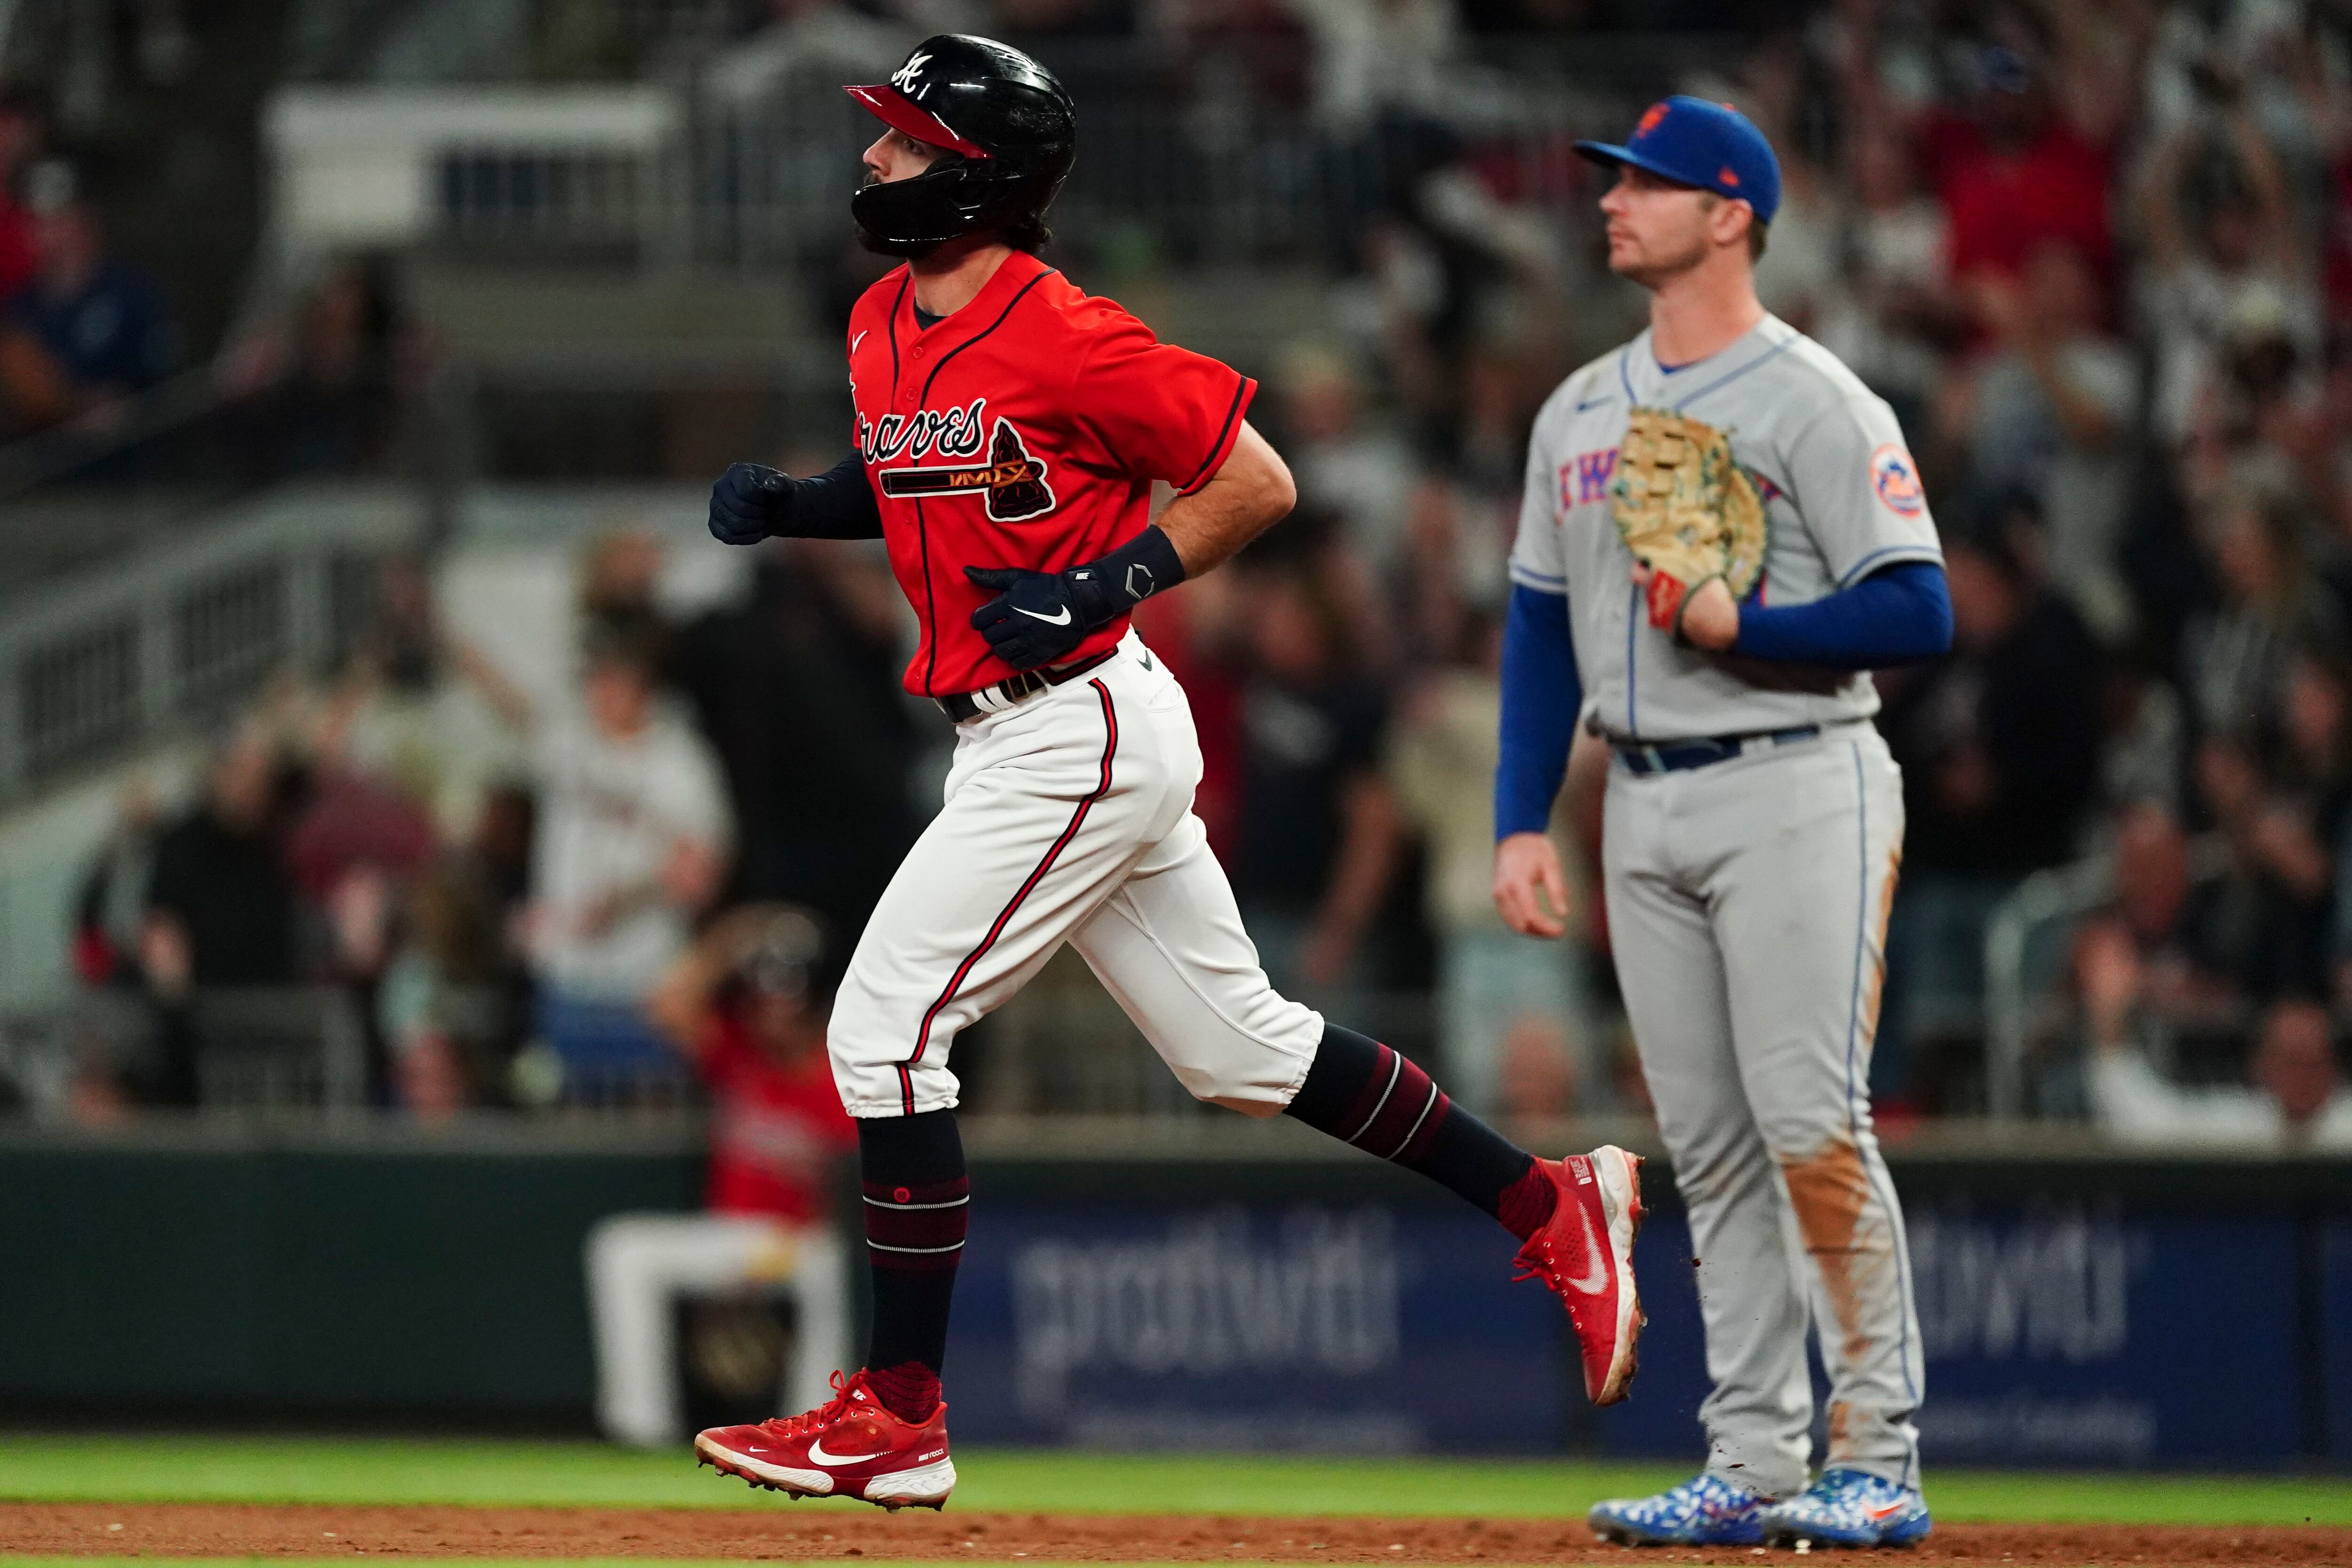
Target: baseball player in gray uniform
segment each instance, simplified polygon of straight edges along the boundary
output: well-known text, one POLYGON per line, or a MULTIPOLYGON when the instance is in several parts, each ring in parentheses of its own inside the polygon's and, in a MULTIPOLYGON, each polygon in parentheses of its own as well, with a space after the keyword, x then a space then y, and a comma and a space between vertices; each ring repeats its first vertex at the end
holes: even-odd
POLYGON ((1948 646, 1951 619, 1937 534, 1896 421, 1886 404, 1825 350, 1760 308, 1751 273, 1778 201, 1779 166, 1763 135, 1730 108, 1679 96, 1651 107, 1624 145, 1578 144, 1616 176, 1604 200, 1612 268, 1651 291, 1651 329, 1569 377, 1541 409, 1531 440, 1506 646, 1495 896, 1506 919, 1527 935, 1558 936, 1566 912, 1560 868, 1544 828, 1577 726, 1612 746, 1601 861, 1613 956, 1646 1079, 1691 1223, 1712 1393, 1700 1410, 1709 1447, 1705 1473, 1657 1497, 1596 1505, 1593 1528, 1626 1543, 1879 1545, 1914 1542, 1928 1532, 1913 1422, 1924 1375, 1901 1212, 1872 1129, 1866 1082, 1905 821, 1899 772, 1874 727, 1872 668, 1936 656, 1948 646), (1808 1487, 1812 1403, 1804 1346, 1812 1324, 1832 1384, 1824 1472, 1808 1487))

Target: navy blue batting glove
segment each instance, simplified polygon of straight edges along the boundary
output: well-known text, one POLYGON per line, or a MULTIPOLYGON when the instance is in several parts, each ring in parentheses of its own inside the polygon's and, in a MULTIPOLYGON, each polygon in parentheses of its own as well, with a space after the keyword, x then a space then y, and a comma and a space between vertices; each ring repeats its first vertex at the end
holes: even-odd
POLYGON ((973 613, 971 622, 1002 660, 1022 671, 1066 661, 1092 632, 1125 614, 1144 599, 1184 581, 1186 570, 1172 542, 1157 525, 1150 525, 1126 544, 1097 559, 1055 574, 1016 569, 965 567, 967 578, 980 587, 999 591, 998 595, 973 613))
POLYGON ((777 469, 749 462, 731 465, 712 487, 709 523, 713 537, 729 545, 751 545, 785 530, 799 482, 777 469))
POLYGON ((1097 577, 1082 583, 1072 580, 1083 568, 1061 573, 1045 573, 1016 569, 966 568, 965 576, 979 587, 999 591, 997 596, 973 612, 971 624, 983 636, 997 657, 1022 671, 1066 661, 1095 629, 1118 614, 1121 607, 1111 603, 1097 577))

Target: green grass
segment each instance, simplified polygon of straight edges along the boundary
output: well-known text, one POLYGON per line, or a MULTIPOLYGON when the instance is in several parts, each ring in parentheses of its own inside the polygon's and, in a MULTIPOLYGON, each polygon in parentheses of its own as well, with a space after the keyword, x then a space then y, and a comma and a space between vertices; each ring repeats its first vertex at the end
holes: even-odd
MULTIPOLYGON (((644 1454, 590 1442, 0 1435, 0 1501, 196 1501, 679 1507, 783 1506, 779 1500, 697 1468, 684 1453, 644 1454)), ((1267 1456, 1107 1455, 997 1449, 960 1452, 956 1508, 968 1511, 1414 1516, 1576 1517, 1598 1497, 1644 1493, 1683 1478, 1685 1467, 1540 1460, 1321 1459, 1267 1456)), ((1952 1521, 2352 1524, 2352 1481, 2330 1479, 1938 1471, 1928 1475, 1928 1497, 1938 1517, 1952 1521)))

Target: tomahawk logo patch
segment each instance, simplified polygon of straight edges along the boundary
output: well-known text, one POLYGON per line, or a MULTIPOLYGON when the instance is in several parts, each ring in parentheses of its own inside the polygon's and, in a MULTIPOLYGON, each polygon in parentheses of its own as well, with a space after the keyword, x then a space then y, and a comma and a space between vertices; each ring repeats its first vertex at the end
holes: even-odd
POLYGON ((883 495, 893 497, 982 497, 990 519, 1002 522, 1024 521, 1053 510, 1056 501, 1046 481, 1047 463, 1030 455, 1017 429, 1001 416, 995 421, 987 463, 980 465, 885 468, 879 474, 883 495))

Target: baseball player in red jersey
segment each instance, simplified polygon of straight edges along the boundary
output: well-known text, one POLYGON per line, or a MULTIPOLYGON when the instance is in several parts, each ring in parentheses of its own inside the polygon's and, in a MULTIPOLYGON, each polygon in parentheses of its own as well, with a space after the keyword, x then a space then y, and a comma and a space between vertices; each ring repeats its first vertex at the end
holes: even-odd
POLYGON ((1636 1158, 1612 1146, 1559 1162, 1533 1159, 1452 1103, 1415 1063, 1278 994, 1269 986, 1192 804, 1202 759, 1183 691, 1129 628, 1131 607, 1223 562, 1292 507, 1289 472, 1245 418, 1255 383, 1220 362, 1164 343, 1117 304, 1086 295, 1035 255, 1049 238, 1041 216, 1075 158, 1075 113, 1061 83, 1025 54, 983 38, 931 37, 884 83, 847 89, 885 123, 851 208, 863 244, 908 259, 857 302, 847 331, 857 451, 829 473, 806 479, 739 463, 714 486, 710 526, 729 544, 772 537, 882 538, 922 632, 905 681, 959 727, 944 803, 874 909, 837 995, 828 1034, 834 1077, 857 1125, 875 1316, 866 1364, 814 1412, 700 1435, 699 1458, 759 1486, 940 1507, 955 1485, 939 1378, 970 1199, 950 1053, 958 1032, 1017 991, 1064 942, 1072 943, 1192 1094, 1253 1115, 1286 1113, 1445 1184, 1517 1236, 1519 1266, 1561 1296, 1579 1340, 1589 1395, 1601 1404, 1623 1397, 1641 1321, 1629 1254, 1640 1211, 1636 1158), (1148 506, 1157 482, 1177 492, 1155 526, 1148 506))

